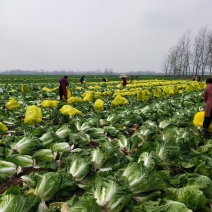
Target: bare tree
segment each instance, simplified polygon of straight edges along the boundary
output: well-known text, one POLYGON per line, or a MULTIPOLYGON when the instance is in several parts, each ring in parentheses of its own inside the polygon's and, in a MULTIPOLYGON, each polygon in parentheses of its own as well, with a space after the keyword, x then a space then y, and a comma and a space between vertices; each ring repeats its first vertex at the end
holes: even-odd
POLYGON ((189 30, 188 30, 181 38, 176 46, 170 48, 168 55, 164 58, 163 63, 163 68, 166 72, 166 74, 171 74, 175 75, 184 76, 188 74, 189 73, 190 75, 190 68, 191 48, 191 34, 189 30))
POLYGON ((192 71, 193 69, 192 74, 193 74, 197 75, 199 71, 200 66, 201 50, 202 50, 201 47, 201 41, 199 37, 195 37, 194 41, 193 52, 193 67, 192 71))
POLYGON ((195 38, 194 40, 193 53, 193 73, 195 73, 197 75, 201 74, 203 76, 205 72, 209 57, 209 40, 210 34, 208 29, 206 28, 208 27, 205 27, 201 29, 198 34, 195 38))
POLYGON ((204 75, 207 68, 210 72, 210 75, 212 75, 212 31, 209 31, 207 27, 204 27, 200 29, 199 33, 195 36, 193 42, 192 40, 190 30, 185 33, 178 42, 176 46, 170 48, 167 56, 163 60, 163 68, 166 74, 170 74, 182 76, 186 76, 191 74, 196 75, 204 75))
POLYGON ((210 72, 210 77, 212 77, 212 31, 210 31, 208 35, 208 53, 209 51, 208 57, 207 66, 210 72))
POLYGON ((179 67, 182 71, 182 76, 190 74, 190 67, 191 53, 191 34, 190 30, 187 30, 187 31, 182 37, 180 40, 178 45, 180 49, 180 62, 179 67))
POLYGON ((162 63, 162 69, 163 69, 165 73, 165 77, 166 76, 170 75, 169 70, 169 62, 168 55, 164 56, 162 63))
POLYGON ((206 28, 206 31, 202 38, 203 38, 202 41, 203 41, 202 45, 203 51, 201 59, 201 72, 202 76, 203 76, 206 69, 207 64, 208 62, 210 51, 209 41, 210 39, 210 34, 208 30, 206 28))

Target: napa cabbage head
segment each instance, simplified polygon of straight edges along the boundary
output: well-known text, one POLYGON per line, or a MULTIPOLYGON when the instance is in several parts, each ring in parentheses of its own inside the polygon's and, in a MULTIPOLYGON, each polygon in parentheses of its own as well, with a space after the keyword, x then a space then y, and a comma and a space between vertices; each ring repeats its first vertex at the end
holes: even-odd
POLYGON ((61 138, 66 138, 64 139, 68 138, 70 133, 72 133, 72 130, 68 127, 70 126, 65 124, 63 125, 57 130, 55 131, 57 132, 55 132, 58 137, 61 138))
POLYGON ((98 139, 104 136, 104 130, 101 128, 95 128, 94 127, 87 129, 86 132, 90 137, 94 139, 98 139))
POLYGON ((126 177, 129 183, 130 191, 131 189, 132 193, 136 194, 144 192, 159 190, 164 190, 166 187, 165 182, 161 179, 155 176, 153 171, 150 170, 141 163, 134 162, 130 162, 127 167, 123 170, 123 174, 122 175, 126 177))
POLYGON ((175 144, 177 143, 171 142, 174 140, 169 140, 167 137, 163 139, 165 140, 160 141, 156 141, 156 155, 161 159, 163 163, 167 164, 171 164, 175 163, 175 159, 176 161, 179 155, 180 147, 175 144))
POLYGON ((77 155, 72 156, 69 162, 69 163, 68 173, 70 173, 75 181, 81 181, 85 178, 88 173, 90 169, 90 164, 89 160, 85 156, 76 154, 77 155))
POLYGON ((105 149, 103 150, 99 147, 95 148, 97 149, 92 150, 91 155, 91 160, 93 163, 94 167, 96 170, 100 168, 108 159, 110 156, 109 152, 105 151, 103 151, 107 148, 103 148, 105 149))
POLYGON ((25 167, 32 167, 33 165, 33 160, 32 156, 28 155, 16 154, 11 154, 10 156, 6 158, 6 160, 15 164, 18 166, 25 167))
POLYGON ((46 133, 42 134, 43 135, 39 138, 41 141, 41 146, 44 147, 49 147, 56 139, 55 140, 56 136, 55 132, 54 132, 51 130, 47 131, 46 133))
POLYGON ((38 149, 41 145, 41 143, 40 139, 30 135, 27 135, 25 136, 20 140, 16 143, 11 144, 11 149, 12 147, 13 151, 17 151, 18 153, 23 154, 29 155, 34 151, 38 149))
POLYGON ((31 156, 37 161, 53 161, 54 157, 53 158, 53 153, 51 149, 40 149, 36 151, 35 151, 33 155, 31 156))
POLYGON ((42 175, 38 174, 35 175, 36 180, 34 194, 39 197, 42 201, 47 201, 51 199, 58 191, 61 183, 61 175, 58 173, 50 172, 48 172, 42 175))
POLYGON ((131 146, 130 141, 127 137, 121 134, 117 137, 119 138, 117 140, 120 150, 129 152, 131 150, 131 146))
POLYGON ((108 178, 101 177, 103 178, 99 178, 96 183, 93 190, 94 194, 94 196, 98 205, 103 209, 105 209, 108 211, 121 211, 121 210, 124 206, 128 204, 128 203, 132 198, 132 194, 129 193, 129 192, 124 185, 119 185, 116 181, 107 179, 108 178))
POLYGON ((11 176, 15 174, 16 174, 17 170, 17 167, 14 163, 6 161, 0 160, 0 178, 1 180, 1 176, 2 174, 6 176, 11 176))
POLYGON ((143 152, 140 156, 138 160, 138 163, 142 162, 146 168, 147 167, 149 169, 153 170, 155 166, 155 161, 153 152, 143 152))
POLYGON ((69 144, 70 143, 65 142, 61 142, 59 143, 55 143, 51 145, 51 150, 54 152, 69 152, 73 149, 72 148, 69 144))

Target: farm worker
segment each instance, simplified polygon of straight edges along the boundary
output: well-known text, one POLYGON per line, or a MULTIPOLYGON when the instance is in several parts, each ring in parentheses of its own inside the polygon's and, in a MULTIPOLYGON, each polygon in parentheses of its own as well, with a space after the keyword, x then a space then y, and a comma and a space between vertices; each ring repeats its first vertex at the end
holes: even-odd
POLYGON ((126 76, 127 78, 126 74, 122 74, 121 77, 122 75, 121 79, 122 77, 122 82, 123 88, 126 88, 127 82, 126 76))
POLYGON ((107 82, 107 80, 104 76, 103 81, 103 82, 107 82))
POLYGON ((80 83, 82 84, 86 82, 85 77, 86 76, 82 76, 80 79, 80 83))
POLYGON ((205 112, 203 124, 203 131, 202 129, 203 137, 205 138, 209 138, 209 135, 208 128, 212 120, 212 78, 208 78, 206 81, 207 86, 206 87, 204 90, 203 96, 205 104, 206 104, 205 107, 205 112))
POLYGON ((197 81, 200 82, 201 81, 201 77, 200 76, 196 74, 195 76, 194 74, 193 81, 197 81))
POLYGON ((135 80, 133 79, 136 77, 132 76, 131 76, 130 80, 130 84, 135 84, 135 80))
POLYGON ((69 84, 68 80, 68 76, 65 76, 59 80, 59 92, 60 100, 62 100, 63 95, 66 101, 67 99, 67 89, 66 88, 69 84))
POLYGON ((198 74, 194 75, 192 80, 195 81, 197 81, 197 75, 198 74))

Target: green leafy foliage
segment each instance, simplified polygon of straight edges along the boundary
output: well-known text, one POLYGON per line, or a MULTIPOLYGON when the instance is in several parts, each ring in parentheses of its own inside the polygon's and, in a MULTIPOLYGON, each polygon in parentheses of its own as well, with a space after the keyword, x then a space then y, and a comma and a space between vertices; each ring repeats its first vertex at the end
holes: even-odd
MULTIPOLYGON (((111 89, 107 85, 99 86, 98 91, 104 102, 104 111, 98 112, 93 109, 95 99, 91 102, 74 103, 72 106, 83 112, 83 116, 70 117, 62 114, 58 110, 68 103, 64 101, 59 102, 58 108, 42 108, 43 121, 39 124, 29 126, 23 125, 25 108, 31 105, 40 105, 43 100, 58 99, 58 91, 50 92, 41 91, 43 87, 56 88, 55 83, 58 79, 36 82, 31 78, 32 83, 27 79, 19 80, 3 85, 5 92, 0 98, 0 121, 8 127, 8 131, 0 134, 0 182, 5 184, 13 179, 21 179, 23 185, 19 184, 19 189, 12 187, 0 195, 0 205, 3 209, 8 203, 10 211, 69 211, 111 211, 115 212, 122 211, 130 212, 145 211, 183 211, 210 211, 211 207, 212 145, 210 140, 206 140, 201 137, 201 133, 192 123, 195 113, 204 109, 204 104, 202 100, 202 90, 179 94, 177 92, 170 95, 162 91, 163 85, 157 86, 157 91, 162 97, 151 95, 149 101, 136 101, 136 94, 131 94, 129 88, 117 91, 116 87, 111 89), (111 108, 111 102, 116 92, 120 92, 129 101, 128 105, 111 108), (8 111, 4 103, 15 95, 21 107, 17 111, 8 111), (26 94, 21 93, 20 83, 26 84, 26 81, 30 89, 26 94), (110 95, 105 94, 109 91, 110 95)), ((71 83, 72 96, 82 96, 92 83, 83 85, 81 89, 74 89, 80 85, 71 83)), ((144 82, 145 86, 141 88, 153 92, 155 88, 150 82, 144 82)), ((116 86, 118 82, 111 82, 111 86, 116 86)))

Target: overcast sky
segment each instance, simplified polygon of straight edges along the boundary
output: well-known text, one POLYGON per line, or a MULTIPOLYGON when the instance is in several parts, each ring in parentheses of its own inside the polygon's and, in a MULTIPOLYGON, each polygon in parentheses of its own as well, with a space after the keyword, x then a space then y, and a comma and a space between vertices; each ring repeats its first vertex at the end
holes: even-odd
POLYGON ((132 71, 143 71, 147 70, 161 72, 163 58, 168 52, 171 46, 175 46, 186 31, 190 30, 193 35, 196 35, 202 27, 207 27, 212 30, 212 0, 0 0, 0 71, 15 69, 28 70, 39 70, 44 69, 45 71, 58 70, 98 70, 112 69, 119 72, 132 71))

